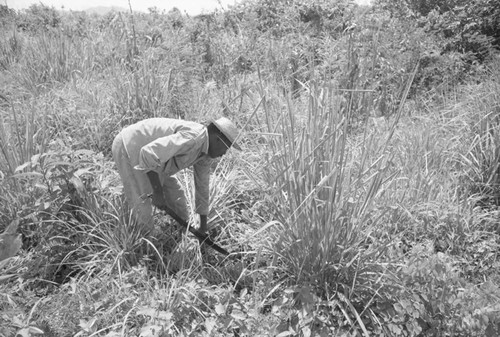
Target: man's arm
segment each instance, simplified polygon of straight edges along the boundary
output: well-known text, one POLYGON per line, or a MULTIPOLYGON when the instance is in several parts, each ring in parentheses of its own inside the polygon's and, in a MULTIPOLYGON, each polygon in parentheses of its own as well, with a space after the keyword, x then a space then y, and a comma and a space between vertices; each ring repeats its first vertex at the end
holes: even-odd
POLYGON ((207 221, 207 215, 209 212, 209 199, 210 167, 210 160, 206 159, 196 163, 193 167, 194 178, 195 186, 195 210, 200 216, 200 230, 204 233, 208 230, 207 221))
POLYGON ((157 173, 153 171, 149 171, 146 173, 153 189, 152 203, 156 206, 164 206, 166 203, 163 193, 163 189, 160 180, 158 173, 157 173))

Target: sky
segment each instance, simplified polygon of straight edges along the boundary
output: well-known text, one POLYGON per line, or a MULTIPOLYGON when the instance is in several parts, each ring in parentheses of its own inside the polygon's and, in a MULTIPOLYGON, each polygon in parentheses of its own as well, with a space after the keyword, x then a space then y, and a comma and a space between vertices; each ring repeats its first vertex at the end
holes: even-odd
MULTIPOLYGON (((196 15, 204 12, 208 12, 220 7, 222 5, 225 9, 229 5, 234 5, 238 0, 129 0, 133 10, 144 11, 151 7, 156 7, 161 10, 164 9, 168 11, 176 6, 182 12, 186 12, 191 15, 196 15)), ((84 10, 92 7, 103 6, 114 6, 129 9, 128 0, 0 0, 0 4, 6 5, 11 8, 18 9, 28 8, 32 4, 40 3, 60 9, 63 5, 66 10, 84 10)), ((355 0, 358 4, 367 4, 370 0, 355 0)))

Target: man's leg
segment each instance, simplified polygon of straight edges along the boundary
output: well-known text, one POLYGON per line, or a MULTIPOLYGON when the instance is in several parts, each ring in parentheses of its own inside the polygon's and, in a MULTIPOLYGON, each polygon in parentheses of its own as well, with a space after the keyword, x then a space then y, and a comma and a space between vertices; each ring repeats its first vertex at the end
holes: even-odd
POLYGON ((151 231, 154 226, 152 214, 152 206, 151 199, 146 196, 152 192, 152 188, 146 174, 133 169, 129 158, 122 141, 121 135, 118 135, 113 142, 112 151, 113 157, 123 184, 125 196, 134 218, 138 222, 149 230, 151 231))

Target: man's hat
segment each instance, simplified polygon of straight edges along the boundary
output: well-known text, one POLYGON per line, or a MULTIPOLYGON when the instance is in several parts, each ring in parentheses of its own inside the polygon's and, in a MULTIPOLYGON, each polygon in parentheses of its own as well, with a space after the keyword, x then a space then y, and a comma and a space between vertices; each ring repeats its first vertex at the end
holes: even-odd
POLYGON ((226 138, 231 142, 232 146, 238 150, 242 150, 240 146, 236 143, 236 139, 238 138, 239 132, 239 131, 235 125, 229 119, 225 117, 221 117, 220 119, 214 120, 211 121, 226 138))

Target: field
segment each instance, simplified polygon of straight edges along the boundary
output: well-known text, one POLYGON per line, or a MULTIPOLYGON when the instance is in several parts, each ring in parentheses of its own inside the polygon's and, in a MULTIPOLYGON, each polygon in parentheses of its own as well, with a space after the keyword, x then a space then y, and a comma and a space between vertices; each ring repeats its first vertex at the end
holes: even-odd
MULTIPOLYGON (((0 262, 0 336, 499 336, 500 330, 500 38, 497 31, 500 5, 490 0, 458 1, 378 1, 370 8, 347 1, 252 0, 223 11, 191 17, 178 11, 114 12, 103 15, 58 10, 40 4, 18 12, 0 4, 0 262), (212 165, 209 224, 212 239, 233 253, 226 258, 182 231, 170 217, 157 211, 153 233, 136 224, 124 204, 121 183, 110 154, 113 137, 125 126, 149 117, 179 118, 203 123, 219 115, 232 119, 241 130, 242 152, 233 150, 212 165)), ((180 174, 190 204, 194 199, 192 174, 187 170, 180 174)))

